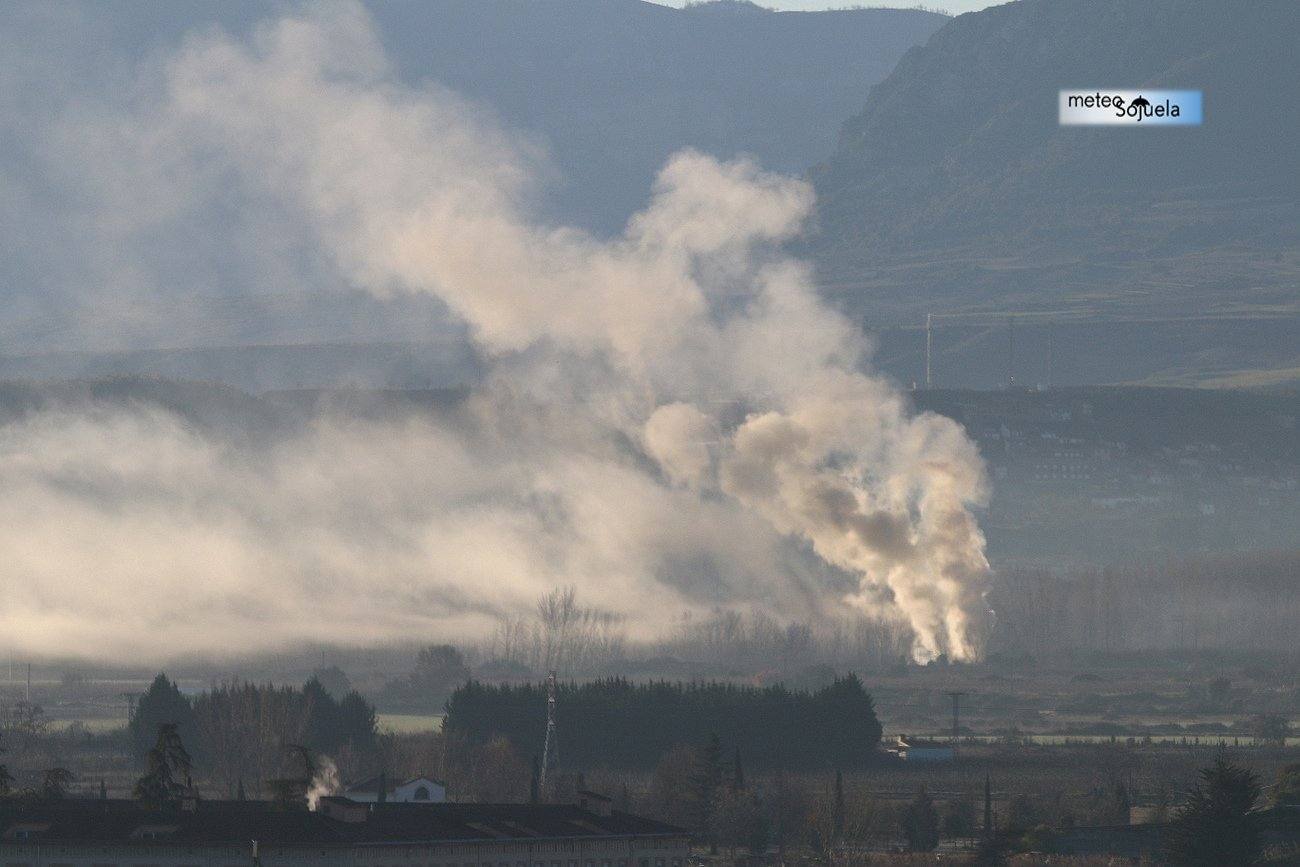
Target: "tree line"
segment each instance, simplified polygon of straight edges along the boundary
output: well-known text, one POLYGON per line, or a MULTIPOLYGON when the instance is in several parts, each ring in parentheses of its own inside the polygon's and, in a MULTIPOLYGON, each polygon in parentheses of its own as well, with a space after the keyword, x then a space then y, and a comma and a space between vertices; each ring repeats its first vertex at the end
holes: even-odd
MULTIPOLYGON (((560 755, 568 768, 600 765, 624 768, 647 768, 676 745, 702 742, 715 733, 762 765, 793 770, 860 767, 873 761, 882 731, 870 696, 856 675, 848 675, 815 692, 790 690, 782 686, 758 687, 721 683, 634 683, 622 678, 560 684, 557 699, 560 755)), ((547 692, 543 684, 493 685, 472 681, 458 689, 447 702, 445 732, 482 744, 499 735, 526 751, 540 752, 546 724, 547 692)))
POLYGON ((273 781, 297 772, 302 750, 331 757, 343 765, 363 764, 377 746, 376 709, 354 690, 337 699, 314 676, 300 688, 231 681, 189 698, 162 672, 139 699, 127 729, 135 758, 147 762, 158 744, 160 732, 168 730, 217 789, 232 798, 241 792, 258 797, 273 788, 273 781))
POLYGON ((999 617, 989 645, 992 652, 1027 653, 1036 656, 1081 650, 1111 652, 1170 650, 1240 649, 1294 652, 1295 623, 1300 621, 1300 597, 1293 591, 1300 573, 1300 550, 1211 556, 1153 564, 1064 571, 1025 567, 1000 570, 988 601, 999 617))

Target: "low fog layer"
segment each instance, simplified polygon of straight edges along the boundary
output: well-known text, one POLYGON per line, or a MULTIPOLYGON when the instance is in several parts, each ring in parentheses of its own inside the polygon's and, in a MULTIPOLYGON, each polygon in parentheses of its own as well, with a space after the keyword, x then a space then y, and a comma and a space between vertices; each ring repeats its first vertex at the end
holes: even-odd
MULTIPOLYGON (((228 437, 158 406, 88 398, 43 404, 0 428, 0 542, 7 552, 0 628, 23 651, 148 659, 164 652, 250 652, 311 640, 361 644, 416 635, 479 636, 557 584, 575 584, 584 602, 626 618, 631 634, 648 635, 685 611, 732 607, 805 617, 859 610, 896 616, 912 627, 916 658, 978 656, 988 572, 983 539, 969 508, 985 498, 984 470, 975 448, 952 420, 913 412, 884 380, 860 373, 867 345, 850 323, 818 302, 805 266, 780 254, 777 245, 800 231, 813 202, 808 186, 744 162, 723 163, 690 151, 677 154, 660 172, 649 206, 612 242, 529 218, 533 171, 528 149, 452 93, 398 83, 361 6, 333 5, 260 26, 247 41, 208 31, 139 70, 129 110, 81 113, 67 129, 69 149, 94 168, 95 195, 114 205, 89 231, 107 257, 126 257, 153 228, 195 219, 226 227, 207 243, 248 249, 247 271, 230 279, 273 282, 290 273, 369 292, 379 302, 432 296, 467 325, 488 372, 455 412, 364 420, 323 410, 304 426, 259 437, 228 437)), ((157 287, 149 256, 114 260, 123 283, 157 287)))

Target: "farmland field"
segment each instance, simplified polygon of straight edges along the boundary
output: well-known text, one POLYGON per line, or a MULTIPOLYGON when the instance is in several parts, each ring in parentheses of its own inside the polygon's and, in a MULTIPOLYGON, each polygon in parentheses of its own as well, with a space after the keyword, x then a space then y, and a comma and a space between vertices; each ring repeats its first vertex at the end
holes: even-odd
POLYGON ((377 717, 379 730, 398 734, 412 734, 435 731, 440 731, 445 718, 445 714, 391 714, 379 713, 377 717))

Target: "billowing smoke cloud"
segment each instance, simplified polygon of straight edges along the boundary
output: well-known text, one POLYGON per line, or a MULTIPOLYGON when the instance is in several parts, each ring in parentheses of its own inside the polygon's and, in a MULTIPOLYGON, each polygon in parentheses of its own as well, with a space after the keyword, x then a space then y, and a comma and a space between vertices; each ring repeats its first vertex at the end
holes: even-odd
POLYGON ((435 86, 412 88, 395 79, 362 7, 325 6, 262 26, 246 41, 214 32, 194 37, 142 80, 127 112, 72 114, 61 139, 86 173, 85 194, 114 212, 114 238, 205 213, 242 239, 284 226, 257 251, 270 275, 303 268, 383 297, 434 296, 465 324, 490 364, 487 378, 453 419, 364 424, 331 417, 269 447, 243 449, 158 412, 97 408, 41 413, 5 428, 0 443, 0 534, 18 590, 0 602, 4 631, 26 648, 65 652, 80 645, 126 656, 147 654, 143 640, 199 651, 266 648, 309 637, 361 643, 438 629, 471 635, 558 583, 576 583, 585 601, 626 615, 635 634, 650 635, 673 612, 722 604, 812 617, 853 607, 896 614, 911 624, 917 658, 977 656, 987 562, 970 508, 985 496, 977 451, 951 420, 911 414, 904 398, 883 381, 860 372, 867 346, 852 325, 819 302, 805 267, 779 252, 779 243, 800 231, 812 202, 808 186, 741 160, 726 163, 686 150, 664 166, 646 208, 613 240, 546 225, 531 214, 535 157, 476 109, 435 86), (831 569, 809 566, 802 545, 831 569), (133 212, 132 190, 147 201, 133 212))

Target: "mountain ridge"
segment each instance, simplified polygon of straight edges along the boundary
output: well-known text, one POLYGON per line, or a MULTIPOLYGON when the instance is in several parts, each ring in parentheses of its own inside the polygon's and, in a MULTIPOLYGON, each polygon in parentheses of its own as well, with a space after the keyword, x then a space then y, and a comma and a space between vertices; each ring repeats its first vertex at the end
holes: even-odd
POLYGON ((906 53, 890 76, 873 88, 862 111, 844 123, 836 153, 809 173, 818 191, 818 231, 807 243, 831 292, 846 309, 884 321, 915 321, 930 309, 950 313, 1066 310, 1073 318, 1186 316, 1293 315, 1300 312, 1294 281, 1300 272, 1300 188, 1285 145, 1300 132, 1300 118, 1284 87, 1300 78, 1289 36, 1300 30, 1300 5, 1266 1, 1243 8, 1201 0, 1134 4, 1113 0, 1021 0, 954 18, 925 44, 906 53), (1199 128, 1060 128, 1055 112, 1058 89, 1085 88, 1178 87, 1203 90, 1207 117, 1199 128))

